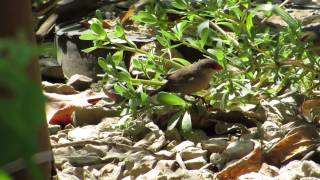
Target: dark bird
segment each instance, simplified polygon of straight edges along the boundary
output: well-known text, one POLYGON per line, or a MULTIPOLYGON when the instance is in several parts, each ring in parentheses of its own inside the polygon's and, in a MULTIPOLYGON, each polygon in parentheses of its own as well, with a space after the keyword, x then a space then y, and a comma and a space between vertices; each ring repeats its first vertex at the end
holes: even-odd
POLYGON ((158 89, 153 91, 149 93, 150 97, 162 91, 169 92, 173 92, 185 94, 191 94, 198 91, 208 88, 211 78, 211 77, 215 71, 219 71, 223 69, 221 65, 219 65, 216 61, 208 59, 202 59, 197 62, 182 68, 174 72, 173 74, 169 75, 167 79, 168 81, 158 89))

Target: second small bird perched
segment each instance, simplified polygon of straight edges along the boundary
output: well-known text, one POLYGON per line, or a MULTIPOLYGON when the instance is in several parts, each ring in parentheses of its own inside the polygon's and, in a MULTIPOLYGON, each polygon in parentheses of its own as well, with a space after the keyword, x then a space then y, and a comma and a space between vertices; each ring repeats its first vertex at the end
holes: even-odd
POLYGON ((190 94, 207 88, 209 85, 211 78, 211 77, 215 71, 219 71, 223 69, 221 65, 214 61, 209 59, 202 59, 197 62, 182 68, 178 70, 172 74, 167 78, 168 81, 162 86, 158 89, 149 93, 150 97, 162 91, 171 92, 173 92, 185 94, 190 94))

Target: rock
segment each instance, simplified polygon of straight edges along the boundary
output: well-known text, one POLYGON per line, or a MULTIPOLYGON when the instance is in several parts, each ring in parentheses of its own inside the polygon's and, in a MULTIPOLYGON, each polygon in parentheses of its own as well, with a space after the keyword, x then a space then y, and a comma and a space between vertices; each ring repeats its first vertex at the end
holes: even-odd
POLYGON ((186 139, 187 139, 193 142, 200 142, 209 138, 207 137, 206 133, 203 130, 197 129, 198 130, 190 131, 192 132, 186 135, 186 139))
POLYGON ((49 129, 49 133, 50 135, 54 135, 58 133, 58 130, 59 132, 61 130, 61 126, 59 125, 53 125, 49 124, 48 129, 49 129))
POLYGON ((167 174, 169 170, 171 172, 177 171, 175 170, 178 169, 178 165, 176 161, 174 160, 159 160, 156 165, 155 169, 157 169, 163 173, 163 174, 167 174))
POLYGON ((64 144, 72 142, 71 141, 67 139, 62 137, 62 139, 61 137, 58 141, 58 144, 64 144))
POLYGON ((283 132, 282 134, 280 127, 273 122, 271 121, 266 121, 262 124, 261 129, 263 131, 261 131, 263 139, 268 141, 273 139, 278 138, 283 136, 283 132))
POLYGON ((238 176, 238 180, 274 180, 274 178, 258 173, 254 172, 246 174, 240 176, 239 178, 238 176))
POLYGON ((129 145, 127 146, 132 146, 133 144, 133 142, 129 139, 125 137, 121 136, 115 136, 111 138, 100 139, 102 140, 100 141, 108 142, 112 142, 120 144, 129 145))
POLYGON ((59 156, 71 154, 75 152, 75 148, 71 146, 67 147, 62 147, 53 149, 53 151, 54 155, 58 157, 59 156))
POLYGON ((184 161, 186 168, 190 170, 199 169, 208 163, 207 162, 204 158, 205 157, 199 157, 192 159, 185 161, 184 161))
POLYGON ((62 173, 73 175, 74 175, 78 178, 80 179, 84 179, 83 174, 83 169, 79 167, 75 167, 69 166, 71 167, 67 167, 63 168, 62 173))
POLYGON ((156 152, 160 150, 164 145, 165 144, 165 140, 164 133, 154 132, 150 132, 141 140, 136 143, 135 143, 134 147, 142 147, 154 152, 156 152))
POLYGON ((74 141, 89 140, 97 139, 99 136, 99 131, 92 125, 87 125, 89 126, 85 126, 81 128, 79 128, 79 127, 69 131, 68 134, 68 139, 70 139, 74 141))
POLYGON ((85 166, 81 169, 83 170, 82 173, 83 178, 81 179, 97 179, 97 178, 99 175, 99 171, 95 169, 93 169, 89 170, 88 167, 89 166, 85 166))
POLYGON ((61 131, 57 134, 58 139, 59 138, 67 138, 68 135, 65 133, 61 131))
POLYGON ((118 136, 116 137, 122 136, 123 133, 121 132, 109 132, 107 131, 101 132, 102 131, 99 127, 98 125, 97 128, 98 129, 101 133, 100 134, 100 138, 109 138, 114 137, 118 136))
POLYGON ((124 176, 129 176, 129 175, 135 178, 136 177, 142 174, 144 174, 151 170, 154 166, 156 162, 156 158, 150 155, 146 155, 145 152, 136 152, 138 153, 131 154, 125 161, 125 167, 124 176))
POLYGON ((279 168, 278 168, 274 166, 268 165, 270 164, 263 163, 259 171, 259 173, 266 175, 270 177, 273 177, 279 175, 279 168))
POLYGON ((171 152, 177 153, 175 152, 180 152, 185 149, 189 147, 193 147, 195 146, 194 142, 188 141, 189 140, 185 141, 184 141, 179 144, 172 149, 171 148, 171 152))
POLYGON ((112 171, 118 166, 116 164, 110 163, 108 164, 107 164, 100 169, 100 171, 102 175, 106 175, 112 173, 112 171))
POLYGON ((100 157, 102 157, 106 155, 106 151, 107 153, 110 148, 109 147, 105 145, 99 146, 92 145, 90 144, 86 144, 84 148, 82 149, 85 150, 89 153, 94 153, 98 155, 100 157))
POLYGON ((160 171, 156 169, 153 169, 148 172, 142 175, 140 175, 135 179, 138 180, 160 180, 160 177, 158 177, 162 174, 161 173, 160 171))
POLYGON ((58 171, 57 174, 57 179, 72 180, 81 180, 78 178, 74 175, 69 174, 62 172, 58 171))
POLYGON ((65 132, 69 132, 69 130, 74 129, 74 126, 71 124, 67 124, 64 128, 63 132, 64 131, 65 132))
POLYGON ((75 89, 79 91, 83 91, 89 88, 91 84, 93 81, 93 79, 84 75, 76 74, 73 75, 68 79, 67 84, 68 85, 72 86, 75 89))
POLYGON ((225 150, 228 144, 227 140, 224 139, 212 138, 208 140, 206 140, 201 142, 201 145, 203 149, 208 150, 209 153, 212 153, 221 152, 225 150))
POLYGON ((223 156, 227 158, 229 162, 230 161, 235 159, 239 159, 250 153, 254 148, 254 144, 252 141, 248 140, 240 140, 233 142, 228 145, 226 149, 223 153, 223 156))
POLYGON ((44 79, 57 80, 63 80, 65 79, 62 71, 62 67, 58 64, 57 59, 53 58, 40 58, 39 60, 40 70, 41 74, 44 79))
POLYGON ((165 150, 170 150, 174 148, 178 145, 178 142, 174 140, 170 141, 167 141, 167 145, 165 146, 165 150))
POLYGON ((117 123, 120 118, 118 117, 104 117, 98 125, 97 123, 97 128, 100 132, 104 133, 105 131, 106 135, 108 133, 115 133, 113 132, 107 132, 113 130, 113 125, 117 123))
POLYGON ((100 157, 97 154, 93 153, 88 153, 84 151, 76 151, 76 152, 67 156, 68 159, 71 165, 79 167, 80 166, 84 166, 96 164, 102 163, 102 161, 100 157))
POLYGON ((155 153, 155 154, 159 156, 163 156, 169 159, 170 158, 174 157, 174 153, 170 151, 165 150, 161 150, 155 153))
POLYGON ((59 83, 54 83, 54 84, 49 82, 43 81, 42 82, 42 87, 45 92, 49 93, 53 93, 67 95, 75 94, 80 93, 77 91, 71 86, 65 84, 59 83))
POLYGON ((203 157, 205 160, 207 157, 207 150, 203 150, 199 148, 195 147, 189 147, 181 151, 181 156, 184 161, 192 159, 199 157, 203 157))
POLYGON ((175 140, 175 141, 180 143, 182 140, 181 136, 179 132, 176 128, 171 129, 173 130, 169 130, 165 131, 165 136, 167 140, 175 140))
POLYGON ((303 176, 304 178, 309 177, 316 178, 320 178, 320 165, 312 161, 301 161, 295 160, 293 161, 292 161, 285 166, 281 168, 279 172, 279 176, 276 176, 277 179, 282 180, 288 180, 301 179, 303 176))
POLYGON ((61 169, 62 165, 66 163, 69 160, 66 157, 66 156, 75 152, 76 151, 74 147, 70 146, 71 147, 64 147, 56 148, 52 150, 54 155, 55 166, 59 169, 61 169))
POLYGON ((105 180, 112 179, 116 177, 120 176, 121 171, 119 171, 120 169, 120 167, 115 164, 111 163, 110 163, 108 164, 107 164, 103 167, 100 169, 100 178, 105 180))
POLYGON ((77 108, 72 114, 72 122, 74 126, 75 126, 96 125, 101 122, 103 118, 108 117, 114 117, 118 115, 118 112, 106 108, 100 107, 84 107, 82 108, 77 108))

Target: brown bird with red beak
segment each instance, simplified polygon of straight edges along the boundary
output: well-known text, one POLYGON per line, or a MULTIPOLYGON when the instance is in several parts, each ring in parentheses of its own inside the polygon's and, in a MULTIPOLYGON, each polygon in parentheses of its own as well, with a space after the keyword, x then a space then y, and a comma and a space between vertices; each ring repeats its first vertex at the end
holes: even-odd
POLYGON ((208 88, 210 81, 212 76, 215 71, 219 71, 223 69, 221 65, 219 65, 216 61, 208 59, 202 59, 197 62, 182 68, 178 70, 172 74, 167 78, 168 81, 162 86, 158 89, 149 93, 150 97, 162 91, 169 92, 173 92, 185 94, 191 94, 198 91, 208 88))

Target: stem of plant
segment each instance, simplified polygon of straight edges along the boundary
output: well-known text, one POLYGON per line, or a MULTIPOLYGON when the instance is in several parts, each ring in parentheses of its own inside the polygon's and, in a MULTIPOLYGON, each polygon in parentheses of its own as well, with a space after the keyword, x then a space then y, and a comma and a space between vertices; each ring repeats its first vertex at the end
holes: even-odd
POLYGON ((164 84, 164 82, 157 81, 151 80, 137 79, 131 79, 131 82, 134 84, 141 84, 153 86, 160 86, 164 84))
MULTIPOLYGON (((114 43, 112 44, 126 51, 135 52, 143 54, 148 55, 148 52, 144 51, 140 49, 127 46, 126 46, 122 44, 116 43, 114 43)), ((161 57, 157 55, 153 55, 158 59, 162 59, 166 63, 176 68, 178 68, 178 69, 183 67, 184 66, 180 64, 165 58, 161 57)))

